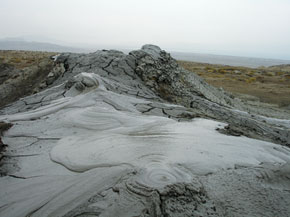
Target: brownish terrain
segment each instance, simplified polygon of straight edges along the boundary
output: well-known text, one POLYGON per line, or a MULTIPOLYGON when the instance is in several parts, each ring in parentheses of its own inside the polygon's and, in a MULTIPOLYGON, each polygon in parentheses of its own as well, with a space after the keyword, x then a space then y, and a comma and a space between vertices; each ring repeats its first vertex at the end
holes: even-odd
POLYGON ((57 54, 54 52, 50 52, 30 51, 20 51, 4 50, 0 50, 0 62, 1 64, 5 63, 13 66, 19 69, 22 69, 29 66, 36 65, 40 64, 43 60, 47 60, 50 57, 57 54))
POLYGON ((0 107, 4 106, 24 96, 29 95, 33 93, 38 91, 40 83, 44 81, 54 66, 54 62, 50 57, 57 53, 46 52, 24 51, 0 51, 0 107))
POLYGON ((227 91, 231 92, 235 95, 244 99, 278 105, 280 107, 288 107, 290 104, 290 65, 283 65, 267 67, 253 68, 218 65, 183 61, 179 61, 179 64, 188 70, 196 73, 205 79, 210 84, 216 87, 220 87, 227 91))

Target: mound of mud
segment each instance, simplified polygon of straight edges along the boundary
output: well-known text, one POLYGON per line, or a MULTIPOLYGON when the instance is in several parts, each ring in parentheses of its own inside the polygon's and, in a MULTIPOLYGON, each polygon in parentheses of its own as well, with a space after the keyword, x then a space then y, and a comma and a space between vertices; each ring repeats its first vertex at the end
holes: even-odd
POLYGON ((56 72, 52 69, 50 76, 46 77, 46 86, 42 92, 20 99, 0 110, 0 121, 14 125, 2 135, 3 143, 8 145, 2 167, 7 175, 0 178, 0 215, 8 216, 167 216, 287 216, 290 212, 288 204, 290 197, 290 148, 290 121, 265 117, 270 111, 252 107, 220 89, 211 86, 194 73, 184 70, 168 53, 153 45, 144 45, 142 49, 125 54, 114 50, 104 50, 88 54, 77 54, 65 53, 55 57, 54 64, 63 68, 56 72))

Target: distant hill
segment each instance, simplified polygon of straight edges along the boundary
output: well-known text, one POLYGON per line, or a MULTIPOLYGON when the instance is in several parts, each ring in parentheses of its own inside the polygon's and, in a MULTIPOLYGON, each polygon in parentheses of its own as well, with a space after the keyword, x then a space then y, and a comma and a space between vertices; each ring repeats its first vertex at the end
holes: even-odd
POLYGON ((18 50, 35 51, 39 51, 58 52, 65 52, 82 53, 86 53, 90 51, 87 49, 71 47, 58 45, 57 44, 41 42, 28 41, 20 40, 0 40, 0 50, 18 50))
POLYGON ((187 61, 204 63, 217 64, 227 65, 234 66, 242 66, 255 68, 258 67, 265 66, 265 67, 277 65, 290 64, 290 60, 268 59, 261 58, 247 57, 232 56, 222 55, 205 54, 197 53, 191 53, 175 52, 171 52, 172 57, 173 57, 178 60, 182 60, 187 61))

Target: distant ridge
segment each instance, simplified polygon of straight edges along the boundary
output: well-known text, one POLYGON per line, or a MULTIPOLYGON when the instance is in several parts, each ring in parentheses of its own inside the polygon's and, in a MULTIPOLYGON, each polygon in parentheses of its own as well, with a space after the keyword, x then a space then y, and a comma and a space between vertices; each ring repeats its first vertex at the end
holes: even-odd
POLYGON ((171 52, 172 57, 173 57, 178 60, 206 63, 213 64, 218 64, 236 66, 241 66, 250 67, 254 68, 263 66, 267 67, 269 66, 290 64, 290 60, 270 59, 261 58, 247 57, 232 56, 224 55, 204 54, 200 53, 195 53, 175 52, 171 52))
POLYGON ((90 51, 87 49, 71 47, 58 45, 57 44, 42 42, 27 41, 21 40, 0 40, 0 50, 20 50, 35 51, 39 51, 58 52, 65 52, 82 53, 86 53, 90 51))

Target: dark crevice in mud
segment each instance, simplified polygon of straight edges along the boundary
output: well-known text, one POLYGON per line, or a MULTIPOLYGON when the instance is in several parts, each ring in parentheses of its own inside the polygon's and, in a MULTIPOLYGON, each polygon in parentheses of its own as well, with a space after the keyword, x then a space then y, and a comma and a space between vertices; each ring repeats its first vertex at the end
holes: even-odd
POLYGON ((108 73, 108 75, 113 74, 108 70, 106 69, 109 67, 110 67, 114 60, 114 58, 110 60, 106 66, 100 68, 102 69, 102 70, 108 73))
POLYGON ((9 206, 9 204, 5 204, 1 206, 0 205, 0 210, 4 208, 9 206))
MULTIPOLYGON (((1 137, 5 131, 9 130, 13 125, 10 123, 0 122, 0 168, 1 168, 4 162, 3 161, 5 156, 4 152, 5 154, 5 149, 7 148, 7 144, 4 144, 1 137)), ((2 168, 0 172, 0 177, 6 175, 6 172, 8 171, 2 171, 2 168)))
POLYGON ((239 129, 230 124, 228 125, 223 128, 217 128, 216 130, 221 133, 226 135, 237 136, 241 136, 245 134, 239 129))
POLYGON ((103 69, 103 70, 109 67, 110 65, 111 67, 111 65, 115 59, 116 58, 113 58, 107 63, 108 64, 101 68, 103 69))
POLYGON ((109 75, 113 74, 108 70, 104 68, 101 69, 106 72, 107 72, 108 76, 109 75))
POLYGON ((39 137, 30 135, 30 136, 28 135, 21 134, 17 135, 10 135, 6 137, 11 138, 23 138, 21 137, 28 138, 34 138, 38 140, 58 140, 62 138, 58 137, 39 137))
POLYGON ((77 65, 81 68, 87 67, 91 69, 92 65, 91 63, 87 64, 85 64, 77 63, 80 65, 77 65))
POLYGON ((35 137, 31 137, 29 138, 34 138, 37 140, 33 142, 32 143, 27 145, 22 148, 25 148, 30 147, 36 144, 41 141, 48 141, 46 140, 50 141, 48 140, 57 141, 61 139, 59 138, 41 138, 35 137))
POLYGON ((156 108, 154 107, 152 107, 144 111, 142 111, 142 115, 143 114, 147 113, 153 110, 154 109, 156 108))
POLYGON ((79 63, 77 63, 70 68, 69 69, 69 70, 65 72, 69 72, 72 73, 76 67, 77 67, 81 64, 79 63))
POLYGON ((65 95, 67 91, 66 90, 61 93, 61 94, 63 98, 67 98, 66 97, 65 95))
POLYGON ((10 128, 14 125, 10 123, 0 122, 0 135, 3 135, 3 131, 4 132, 10 129, 10 128))
MULTIPOLYGON (((69 69, 69 65, 67 61, 67 60, 68 59, 64 60, 63 64, 64 64, 65 71, 66 73, 69 69)), ((62 78, 64 75, 63 73, 62 78)))
POLYGON ((126 70, 121 67, 118 68, 121 69, 124 74, 128 76, 128 77, 132 79, 133 78, 132 75, 129 74, 126 70))
MULTIPOLYGON (((135 66, 132 66, 129 62, 127 58, 125 58, 125 61, 127 65, 128 66, 134 71, 135 70, 135 66)), ((132 79, 136 79, 137 77, 135 75, 131 75, 132 79)), ((135 59, 134 61, 134 65, 136 65, 135 59)))
POLYGON ((7 176, 18 179, 28 179, 40 177, 42 176, 35 176, 27 177, 19 176, 11 174, 7 174, 7 176))
POLYGON ((94 212, 84 211, 86 212, 82 212, 76 215, 74 215, 74 217, 78 217, 91 216, 98 216, 102 213, 100 212, 94 212))
POLYGON ((28 213, 25 217, 31 217, 32 216, 43 207, 50 202, 50 200, 48 201, 39 207, 28 213))
POLYGON ((171 118, 171 115, 167 114, 164 108, 162 108, 162 113, 169 118, 171 118))
POLYGON ((13 158, 24 157, 28 157, 37 156, 41 154, 25 154, 23 155, 3 155, 4 158, 13 158))
POLYGON ((106 99, 105 99, 102 101, 108 104, 114 108, 115 110, 120 111, 124 111, 124 108, 120 108, 112 102, 106 99))
POLYGON ((71 69, 71 68, 68 61, 68 56, 66 55, 61 55, 54 61, 58 64, 63 63, 65 70, 65 71, 62 76, 63 78, 65 73, 70 71, 71 69))
POLYGON ((187 111, 186 110, 182 111, 183 110, 179 111, 174 111, 174 109, 169 109, 165 108, 167 109, 162 109, 163 114, 164 114, 170 118, 180 119, 181 120, 193 120, 195 118, 201 118, 202 116, 193 112, 187 111))

